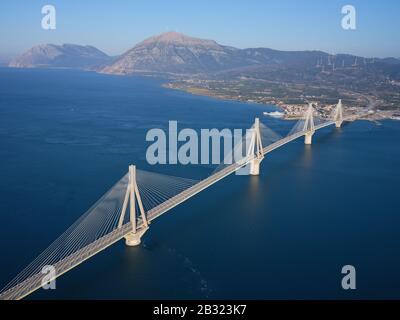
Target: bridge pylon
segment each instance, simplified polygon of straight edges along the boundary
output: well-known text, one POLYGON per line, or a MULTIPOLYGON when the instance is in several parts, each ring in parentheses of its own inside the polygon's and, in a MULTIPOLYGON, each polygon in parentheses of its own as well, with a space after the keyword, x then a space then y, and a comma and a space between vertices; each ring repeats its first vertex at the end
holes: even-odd
POLYGON ((313 115, 314 117, 314 109, 312 103, 310 103, 308 108, 305 114, 305 121, 303 129, 306 133, 305 134, 305 144, 307 145, 311 145, 312 143, 312 137, 315 132, 314 120, 313 115))
POLYGON ((124 223, 125 215, 128 208, 128 202, 129 204, 129 220, 132 226, 132 231, 128 233, 125 237, 126 245, 131 246, 136 246, 140 244, 142 235, 148 230, 148 227, 149 224, 145 213, 142 201, 137 184, 136 179, 136 166, 130 165, 128 174, 129 180, 125 195, 123 204, 121 214, 119 219, 118 228, 121 228, 124 223), (140 229, 137 226, 136 204, 138 206, 142 220, 142 225, 140 229))
POLYGON ((342 101, 340 98, 339 101, 334 111, 333 115, 333 119, 335 122, 335 124, 336 128, 340 128, 343 122, 343 112, 342 101))
POLYGON ((255 158, 254 159, 250 161, 250 175, 259 175, 260 169, 260 164, 262 161, 264 157, 263 153, 263 149, 260 130, 260 123, 259 118, 255 118, 255 122, 253 128, 253 130, 250 142, 249 151, 249 156, 253 156, 254 154, 255 158))

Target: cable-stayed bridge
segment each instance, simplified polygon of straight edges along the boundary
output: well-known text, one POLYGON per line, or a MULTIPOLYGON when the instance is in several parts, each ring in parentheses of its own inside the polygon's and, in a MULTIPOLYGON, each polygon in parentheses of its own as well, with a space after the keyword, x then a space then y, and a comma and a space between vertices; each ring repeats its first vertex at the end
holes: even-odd
MULTIPOLYGON (((336 107, 328 118, 322 119, 316 116, 312 105, 310 104, 303 118, 298 121, 286 137, 282 138, 264 125, 257 118, 248 135, 242 139, 246 140, 244 153, 240 150, 242 155, 232 163, 222 165, 208 177, 200 181, 171 176, 139 170, 134 166, 129 166, 129 172, 121 179, 69 228, 31 263, 0 291, 0 299, 12 300, 21 299, 40 288, 45 284, 74 268, 86 260, 125 237, 126 244, 130 246, 140 245, 140 239, 149 228, 151 222, 176 206, 185 201, 224 178, 240 170, 247 169, 250 175, 259 175, 260 165, 266 154, 294 140, 304 136, 305 144, 311 144, 314 133, 318 130, 331 125, 340 127, 344 121, 353 120, 365 116, 366 113, 348 116, 344 115, 341 100, 336 107), (47 266, 53 266, 56 272, 52 277, 44 279, 45 274, 41 271, 47 266)), ((236 147, 243 149, 243 143, 236 147)))

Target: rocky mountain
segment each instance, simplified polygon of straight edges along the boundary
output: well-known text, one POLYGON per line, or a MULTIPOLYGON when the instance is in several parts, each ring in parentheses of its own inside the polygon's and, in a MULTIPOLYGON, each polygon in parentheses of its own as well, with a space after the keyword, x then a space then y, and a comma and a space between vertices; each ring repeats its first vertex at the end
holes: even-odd
POLYGON ((212 40, 208 40, 198 39, 174 32, 168 32, 145 40, 129 50, 113 63, 102 70, 104 73, 123 74, 129 74, 137 72, 184 73, 199 73, 210 72, 243 66, 243 59, 237 54, 239 50, 235 48, 220 45, 212 40))
POLYGON ((29 50, 10 62, 9 67, 26 68, 66 68, 89 69, 94 70, 99 69, 112 62, 113 58, 93 46, 85 46, 70 44, 57 45, 51 44, 44 44, 33 47, 29 50))

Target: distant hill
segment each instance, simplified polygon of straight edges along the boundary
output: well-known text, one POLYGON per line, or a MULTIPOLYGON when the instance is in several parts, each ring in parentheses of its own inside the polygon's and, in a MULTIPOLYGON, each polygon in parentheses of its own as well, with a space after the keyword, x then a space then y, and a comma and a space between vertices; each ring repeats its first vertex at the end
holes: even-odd
POLYGON ((90 69, 99 69, 112 62, 113 58, 93 46, 85 46, 70 44, 57 45, 51 44, 43 44, 34 47, 16 58, 9 63, 9 67, 26 68, 67 68, 90 69))

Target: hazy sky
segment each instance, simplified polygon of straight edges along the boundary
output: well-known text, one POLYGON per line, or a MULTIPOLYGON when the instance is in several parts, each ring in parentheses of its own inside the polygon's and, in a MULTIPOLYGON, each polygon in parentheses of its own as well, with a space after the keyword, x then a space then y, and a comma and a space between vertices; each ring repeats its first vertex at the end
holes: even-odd
POLYGON ((245 0, 116 0, 111 1, 93 0, 0 0, 0 54, 7 55, 19 53, 39 43, 72 43, 93 45, 109 54, 115 55, 123 52, 147 37, 167 31, 176 31, 197 37, 213 39, 222 44, 240 47, 267 47, 284 50, 322 50, 332 53, 349 53, 367 56, 391 56, 400 57, 400 0, 245 0), (357 30, 346 30, 341 27, 341 7, 347 4, 355 5, 357 16, 357 30), (57 11, 57 30, 45 30, 41 29, 42 5, 53 4, 57 11))

